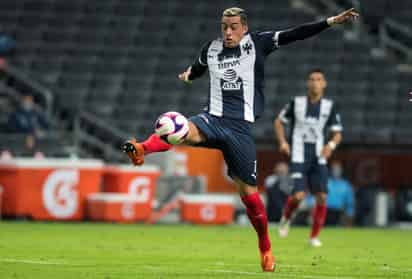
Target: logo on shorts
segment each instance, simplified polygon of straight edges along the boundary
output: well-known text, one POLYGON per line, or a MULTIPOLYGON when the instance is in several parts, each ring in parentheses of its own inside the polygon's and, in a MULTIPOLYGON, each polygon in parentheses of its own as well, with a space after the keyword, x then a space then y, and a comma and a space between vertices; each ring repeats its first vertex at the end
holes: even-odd
POLYGON ((257 177, 257 160, 254 160, 254 171, 251 175, 255 180, 257 177))
POLYGON ((291 174, 291 178, 294 179, 299 179, 303 178, 303 174, 299 172, 295 172, 291 174))
POLYGON ((201 118, 208 124, 209 124, 209 120, 205 115, 201 114, 200 117, 201 118))

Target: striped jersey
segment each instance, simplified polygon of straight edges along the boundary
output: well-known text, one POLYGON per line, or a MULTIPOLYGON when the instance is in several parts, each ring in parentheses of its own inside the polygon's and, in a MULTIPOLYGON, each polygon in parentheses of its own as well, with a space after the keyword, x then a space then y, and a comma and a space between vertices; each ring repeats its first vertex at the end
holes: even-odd
POLYGON ((311 103, 306 95, 296 97, 282 109, 279 115, 280 120, 285 124, 289 124, 291 129, 290 137, 291 151, 291 161, 294 163, 304 163, 307 157, 312 157, 311 150, 315 150, 313 155, 319 159, 319 163, 326 164, 326 160, 321 157, 321 151, 326 142, 326 138, 327 132, 341 132, 343 129, 340 116, 337 111, 335 103, 331 100, 326 98, 321 98, 317 103, 311 103))
POLYGON ((244 36, 238 46, 234 48, 228 48, 224 46, 223 40, 219 38, 208 43, 202 48, 199 58, 199 63, 203 66, 207 66, 209 70, 210 80, 209 102, 206 111, 214 116, 245 120, 253 123, 263 112, 264 104, 263 86, 264 80, 264 60, 270 53, 278 48, 278 42, 279 32, 269 31, 265 32, 248 33, 244 36))

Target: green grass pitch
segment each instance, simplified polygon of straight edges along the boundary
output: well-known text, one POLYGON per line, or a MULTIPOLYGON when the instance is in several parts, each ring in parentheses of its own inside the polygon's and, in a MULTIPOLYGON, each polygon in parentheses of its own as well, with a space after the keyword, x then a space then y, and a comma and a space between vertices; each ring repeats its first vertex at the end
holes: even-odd
POLYGON ((389 229, 325 229, 320 236, 325 246, 321 248, 309 248, 307 244, 308 228, 293 228, 288 239, 278 239, 275 226, 270 228, 273 250, 277 258, 277 269, 275 273, 262 273, 260 269, 255 234, 251 227, 227 226, 223 227, 178 225, 169 226, 161 225, 132 225, 77 223, 50 223, 8 222, 2 221, 0 225, 0 278, 58 279, 65 278, 98 278, 103 279, 126 278, 299 278, 319 279, 340 278, 412 278, 412 232, 389 229))

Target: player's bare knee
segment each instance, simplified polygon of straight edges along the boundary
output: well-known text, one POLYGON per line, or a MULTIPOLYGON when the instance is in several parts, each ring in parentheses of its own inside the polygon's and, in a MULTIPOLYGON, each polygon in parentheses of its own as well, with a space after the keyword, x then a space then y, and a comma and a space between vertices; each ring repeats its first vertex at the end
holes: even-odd
POLYGON ((247 196, 253 194, 257 192, 257 187, 252 185, 250 185, 242 181, 240 178, 234 177, 234 180, 237 187, 238 192, 240 195, 241 196, 247 196))
POLYGON ((189 131, 187 136, 183 144, 192 145, 198 144, 205 141, 206 139, 202 132, 196 127, 197 126, 190 121, 189 121, 189 131))
POLYGON ((327 198, 327 194, 324 192, 319 192, 314 196, 316 196, 316 200, 317 204, 321 204, 322 205, 326 203, 327 198))
POLYGON ((301 191, 303 192, 296 192, 293 196, 293 200, 294 198, 295 202, 301 202, 305 197, 305 192, 301 191))

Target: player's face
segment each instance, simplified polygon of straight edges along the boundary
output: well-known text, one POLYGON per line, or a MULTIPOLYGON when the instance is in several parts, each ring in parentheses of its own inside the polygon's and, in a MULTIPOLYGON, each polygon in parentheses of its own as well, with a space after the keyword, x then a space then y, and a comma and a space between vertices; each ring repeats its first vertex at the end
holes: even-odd
POLYGON ((248 26, 242 23, 240 19, 240 16, 236 16, 228 17, 224 16, 222 17, 221 28, 225 47, 233 48, 239 45, 240 42, 243 37, 247 32, 248 30, 248 26))
POLYGON ((309 95, 311 95, 315 97, 318 97, 323 96, 327 83, 323 74, 318 72, 315 72, 310 74, 307 83, 308 91, 309 95))

